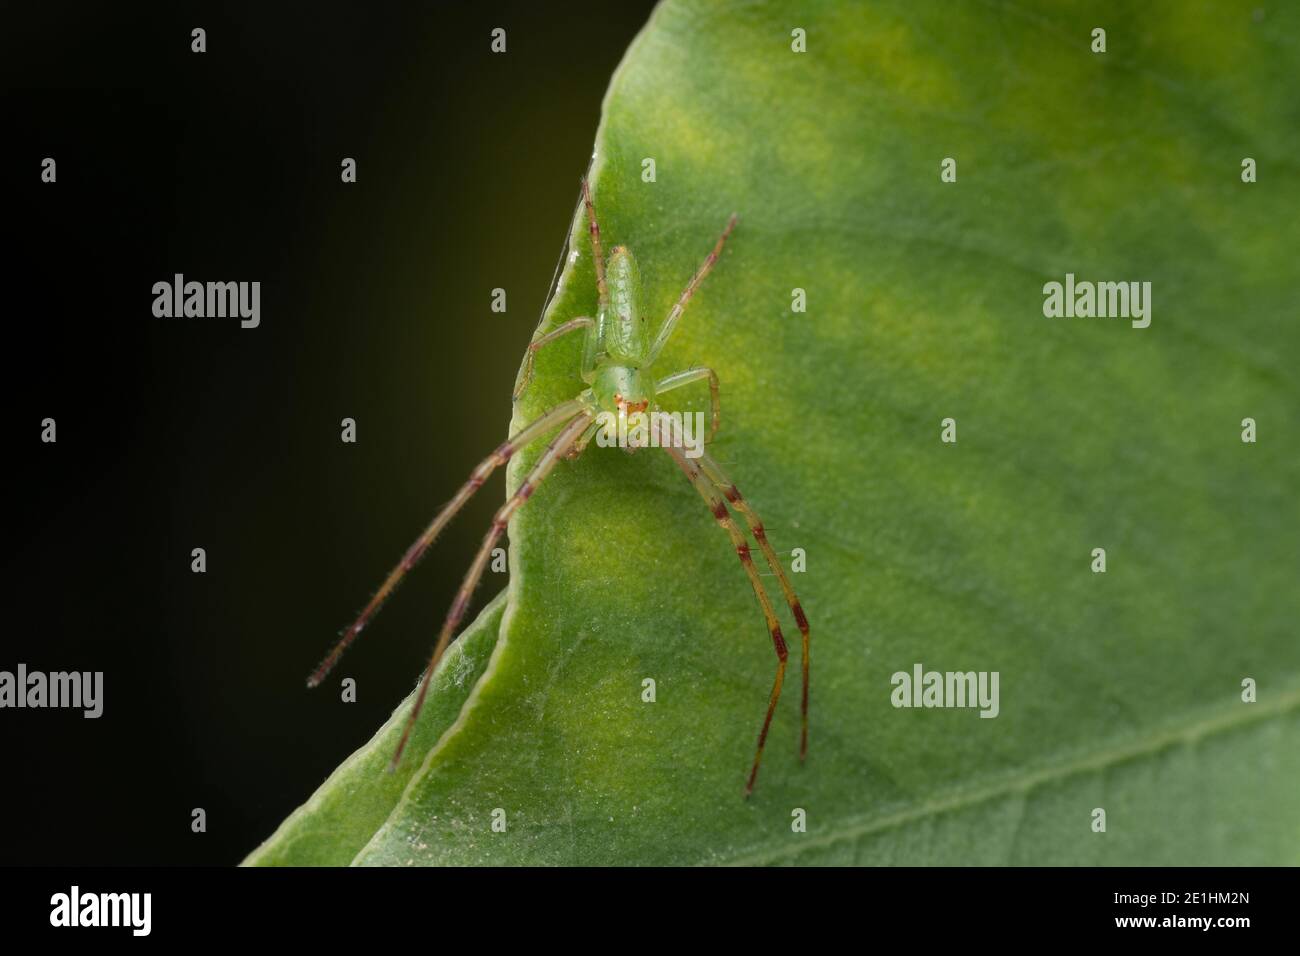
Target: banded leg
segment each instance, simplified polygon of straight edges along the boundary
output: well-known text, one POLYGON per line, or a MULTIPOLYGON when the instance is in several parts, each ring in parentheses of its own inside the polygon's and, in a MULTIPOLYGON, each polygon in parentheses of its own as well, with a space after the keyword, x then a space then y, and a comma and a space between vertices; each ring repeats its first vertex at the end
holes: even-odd
POLYGON ((719 380, 715 371, 707 367, 697 367, 672 374, 656 383, 656 395, 687 385, 705 378, 709 381, 711 407, 711 423, 710 442, 714 439, 720 427, 720 411, 719 380))
POLYGON ((582 181, 582 195, 589 226, 589 232, 598 296, 597 316, 594 334, 588 335, 584 347, 583 360, 584 380, 590 383, 591 379, 586 373, 595 367, 598 362, 604 355, 605 323, 609 311, 610 301, 599 225, 591 195, 588 180, 584 177, 582 181))
POLYGON ((582 181, 583 198, 589 225, 589 233, 593 256, 598 295, 598 315, 602 316, 607 312, 610 300, 605 271, 605 264, 598 221, 595 211, 588 180, 584 177, 582 181))
POLYGON ((421 682, 415 703, 389 767, 390 771, 397 766, 423 706, 436 667, 457 629, 490 558, 492 550, 507 526, 511 516, 523 505, 572 444, 586 431, 591 421, 591 415, 584 413, 574 418, 549 444, 525 480, 495 515, 490 529, 473 561, 449 610, 421 682))
POLYGON ((572 419, 582 411, 583 403, 576 399, 561 404, 541 415, 496 449, 477 467, 455 496, 437 515, 425 530, 408 549, 400 562, 389 574, 381 586, 307 682, 309 687, 317 687, 404 577, 421 558, 439 533, 493 472, 517 451, 552 429, 572 419))
POLYGON ((652 365, 673 332, 676 324, 694 293, 713 267, 721 253, 725 243, 736 224, 738 216, 733 213, 713 249, 704 261, 681 294, 678 301, 673 307, 662 326, 650 350, 646 365, 652 365))
MULTIPOLYGON (((535 354, 544 346, 580 328, 587 328, 589 337, 595 330, 595 321, 591 318, 582 316, 570 320, 532 341, 526 349, 524 362, 512 396, 516 401, 531 381, 533 376, 535 354)), ((585 381, 590 376, 590 370, 586 365, 586 357, 589 350, 584 343, 584 364, 581 372, 585 381)))
POLYGON ((753 791, 770 725, 782 688, 788 656, 788 648, 781 632, 778 619, 752 560, 747 540, 731 516, 721 494, 713 487, 698 465, 677 448, 665 447, 709 507, 718 523, 729 535, 758 600, 770 634, 778 660, 774 683, 759 737, 752 767, 745 789, 746 798, 753 791))
POLYGON ((566 460, 574 460, 580 456, 600 428, 600 422, 593 421, 575 442, 571 446, 569 450, 565 455, 566 460))
POLYGON ((733 508, 741 513, 760 548, 769 567, 778 578, 782 592, 801 633, 802 641, 802 683, 800 761, 806 760, 808 730, 809 670, 810 631, 806 615, 778 557, 768 540, 761 520, 741 495, 736 486, 712 457, 705 450, 698 461, 704 472, 733 508))

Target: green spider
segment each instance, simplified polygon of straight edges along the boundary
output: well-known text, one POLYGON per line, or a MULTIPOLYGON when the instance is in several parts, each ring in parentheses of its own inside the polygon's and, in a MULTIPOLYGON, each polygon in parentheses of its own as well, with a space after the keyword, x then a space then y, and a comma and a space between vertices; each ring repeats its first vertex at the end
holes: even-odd
MULTIPOLYGON (((628 416, 659 409, 656 396, 707 378, 710 387, 712 438, 721 423, 717 373, 706 367, 692 368, 655 380, 651 369, 696 290, 714 266, 738 218, 733 214, 711 252, 687 285, 652 341, 646 317, 638 311, 639 273, 631 251, 619 245, 604 260, 600 231, 588 184, 584 178, 582 195, 588 221, 598 296, 597 318, 576 317, 530 342, 514 393, 516 400, 531 381, 534 356, 543 346, 580 329, 585 330, 581 375, 589 386, 575 398, 553 407, 520 430, 488 456, 411 547, 308 681, 308 687, 318 686, 398 584, 424 554, 438 534, 489 476, 523 447, 560 428, 521 485, 500 508, 448 612, 389 769, 397 766, 423 705, 435 668, 456 632, 494 548, 514 512, 521 508, 561 457, 577 457, 609 418, 625 423, 628 416)), ((713 458, 703 450, 695 460, 670 443, 663 446, 708 505, 719 525, 728 533, 760 605, 779 662, 745 790, 747 798, 754 788, 769 728, 784 682, 788 650, 775 612, 752 559, 748 542, 729 512, 728 503, 743 518, 780 586, 802 636, 801 762, 807 755, 810 628, 797 596, 757 516, 713 458)), ((635 452, 637 444, 624 444, 625 451, 635 452)))

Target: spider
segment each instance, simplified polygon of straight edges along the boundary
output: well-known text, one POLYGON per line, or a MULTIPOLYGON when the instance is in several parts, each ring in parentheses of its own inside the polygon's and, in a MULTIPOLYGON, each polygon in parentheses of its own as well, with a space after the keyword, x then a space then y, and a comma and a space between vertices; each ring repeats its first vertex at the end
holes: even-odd
MULTIPOLYGON (((559 429, 517 490, 496 513, 491 526, 447 614, 389 769, 396 768, 425 700, 436 667, 457 630, 494 549, 514 513, 522 507, 561 457, 577 458, 610 417, 621 423, 648 410, 659 411, 656 396, 707 379, 710 387, 711 439, 720 424, 719 379, 709 367, 694 367, 654 380, 652 368, 697 289, 715 265, 738 219, 733 213, 712 250, 688 283, 652 340, 645 316, 638 312, 639 273, 631 251, 619 245, 604 259, 600 230, 588 182, 583 178, 582 189, 599 298, 596 318, 580 315, 531 341, 513 394, 517 400, 532 379, 534 356, 542 347, 578 330, 585 331, 581 373, 589 388, 538 416, 490 454, 413 544, 308 681, 308 687, 317 687, 404 577, 421 558, 438 534, 492 473, 525 446, 559 429)), ((744 792, 747 798, 753 791, 770 726, 784 680, 789 652, 778 619, 753 560, 748 542, 727 506, 742 516, 776 579, 802 636, 801 762, 807 754, 810 631, 806 616, 756 513, 707 450, 692 458, 671 442, 661 444, 708 506, 720 527, 728 534, 760 606, 777 658, 776 673, 744 792)), ((629 441, 623 447, 631 454, 639 446, 629 441)))

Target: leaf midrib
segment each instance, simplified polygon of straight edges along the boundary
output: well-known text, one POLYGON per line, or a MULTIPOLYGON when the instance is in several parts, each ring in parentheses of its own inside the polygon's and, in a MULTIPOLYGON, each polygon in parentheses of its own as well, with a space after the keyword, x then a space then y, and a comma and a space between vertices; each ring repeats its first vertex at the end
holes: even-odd
POLYGON ((799 856, 809 850, 863 837, 1007 796, 1028 793, 1044 785, 1080 774, 1096 772, 1176 746, 1188 744, 1244 727, 1267 722, 1300 708, 1300 681, 1266 703, 1228 705, 1233 709, 1221 708, 1211 717, 1177 727, 1168 727, 1065 761, 999 778, 996 782, 969 788, 953 788, 940 797, 932 797, 912 807, 882 816, 864 815, 849 817, 828 831, 801 841, 797 847, 742 853, 709 863, 729 865, 761 865, 799 856))

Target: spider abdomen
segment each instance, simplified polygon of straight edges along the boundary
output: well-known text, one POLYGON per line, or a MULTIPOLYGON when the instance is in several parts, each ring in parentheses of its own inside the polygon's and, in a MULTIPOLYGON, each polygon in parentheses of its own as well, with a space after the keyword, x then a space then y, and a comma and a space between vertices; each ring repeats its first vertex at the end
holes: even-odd
POLYGON ((614 362, 635 366, 643 365, 648 354, 650 342, 647 322, 640 312, 640 275, 634 258, 628 247, 618 246, 611 251, 606 268, 609 290, 609 308, 603 322, 605 351, 614 362))

